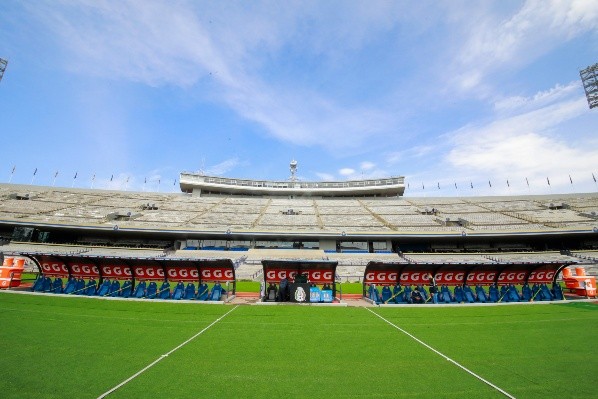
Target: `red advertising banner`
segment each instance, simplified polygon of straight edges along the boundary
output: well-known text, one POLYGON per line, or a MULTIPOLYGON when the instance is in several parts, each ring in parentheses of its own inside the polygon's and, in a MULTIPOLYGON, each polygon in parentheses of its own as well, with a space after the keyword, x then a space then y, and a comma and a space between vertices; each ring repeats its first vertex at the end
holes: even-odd
POLYGON ((551 269, 542 268, 541 270, 536 270, 530 273, 528 279, 528 283, 542 284, 543 283, 552 283, 555 275, 555 270, 551 269))
POLYGON ((265 277, 266 283, 279 283, 283 279, 287 279, 291 282, 293 282, 296 274, 297 274, 297 269, 265 269, 265 277))
POLYGON ((66 266, 63 262, 45 259, 41 264, 42 271, 44 275, 52 277, 67 277, 69 274, 68 270, 66 266))
POLYGON ((94 265, 86 263, 76 263, 72 262, 74 263, 69 263, 69 267, 71 271, 72 276, 78 278, 99 278, 99 272, 98 268, 94 265))
POLYGON ((465 281, 465 272, 461 270, 444 270, 435 274, 435 278, 436 284, 441 285, 462 285, 465 281))
POLYGON ((124 279, 124 280, 132 278, 131 267, 124 265, 102 265, 101 268, 102 275, 104 278, 115 279, 124 279))
POLYGON ((431 271, 424 271, 420 270, 418 271, 406 271, 401 273, 400 278, 400 283, 403 285, 424 285, 429 284, 431 276, 431 271))
POLYGON ((173 281, 199 281, 199 273, 197 268, 193 267, 167 267, 167 272, 166 272, 168 280, 173 281))
POLYGON ((525 283, 528 272, 525 270, 510 270, 501 272, 498 278, 498 284, 521 284, 525 283))
POLYGON ((217 281, 221 282, 226 281, 234 281, 234 273, 231 268, 215 267, 203 268, 202 266, 201 271, 201 281, 217 281))
POLYGON ((396 271, 388 270, 380 270, 376 271, 370 271, 365 274, 364 278, 364 282, 367 284, 390 285, 395 285, 398 280, 398 274, 396 271))
POLYGON ((133 268, 135 278, 138 280, 165 280, 165 274, 163 268, 159 266, 137 266, 133 268))
POLYGON ((492 284, 495 282, 497 275, 497 271, 472 271, 467 277, 467 281, 468 285, 487 285, 492 284))
POLYGON ((327 283, 331 284, 334 283, 334 272, 331 270, 308 270, 308 282, 316 284, 323 284, 327 283))

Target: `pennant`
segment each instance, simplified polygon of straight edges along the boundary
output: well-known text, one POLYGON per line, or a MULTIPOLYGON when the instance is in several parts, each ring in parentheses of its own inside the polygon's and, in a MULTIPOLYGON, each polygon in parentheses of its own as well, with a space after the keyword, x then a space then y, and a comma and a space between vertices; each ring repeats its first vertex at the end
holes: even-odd
POLYGON ((174 179, 173 186, 177 185, 176 184, 177 179, 174 179))
POLYGON ((571 185, 573 185, 573 182, 570 174, 569 177, 571 185))
POLYGON ((488 181, 489 184, 490 189, 492 187, 490 179, 489 182, 488 181))
POLYGON ((13 165, 12 172, 10 173, 14 173, 16 168, 16 164, 14 167, 13 165))
POLYGON ((473 189, 473 185, 471 181, 470 183, 471 189, 473 189))
POLYGON ((506 180, 507 183, 507 186, 510 187, 509 181, 507 178, 507 182, 506 180))
POLYGON ((78 174, 78 172, 76 172, 74 176, 74 179, 76 179, 78 174))
POLYGON ((457 184, 455 181, 454 186, 455 184, 455 189, 459 189, 457 188, 457 184))
POLYGON ((59 172, 57 171, 56 170, 54 177, 55 179, 57 177, 59 172))
POLYGON ((129 181, 129 177, 130 179, 129 175, 126 180, 126 183, 130 182, 129 181))
POLYGON ((36 175, 38 168, 35 168, 33 175, 34 177, 36 175))
POLYGON ((592 173, 592 176, 595 183, 597 182, 595 175, 592 173))
POLYGON ((147 178, 145 178, 144 183, 145 185, 147 182, 147 178))
POLYGON ((96 175, 95 172, 92 178, 92 181, 96 181, 95 180, 96 175))
POLYGON ((422 189, 425 190, 425 187, 423 181, 422 184, 422 189))
POLYGON ((440 189, 440 186, 438 181, 438 189, 440 189))
POLYGON ((158 179, 158 183, 160 186, 161 181, 162 180, 158 179))
POLYGON ((526 179, 525 177, 526 181, 526 182, 529 189, 529 182, 527 176, 526 179))
POLYGON ((550 187, 550 182, 548 176, 547 178, 547 182, 550 187))
POLYGON ((113 175, 111 175, 111 178, 110 180, 112 183, 113 179, 113 175))
POLYGON ((410 183, 408 183, 408 188, 407 186, 408 190, 410 187, 410 183))

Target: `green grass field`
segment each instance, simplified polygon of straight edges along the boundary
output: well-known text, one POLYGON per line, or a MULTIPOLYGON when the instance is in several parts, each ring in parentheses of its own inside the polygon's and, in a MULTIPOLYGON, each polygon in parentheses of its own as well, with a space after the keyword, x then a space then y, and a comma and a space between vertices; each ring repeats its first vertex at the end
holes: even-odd
MULTIPOLYGON (((500 393, 396 329, 365 308, 289 306, 240 306, 172 303, 161 301, 119 301, 1 293, 0 298, 0 371, 0 398, 95 398, 131 376, 199 332, 226 313, 233 310, 207 330, 110 395, 109 398, 135 398, 161 396, 172 398, 225 397, 298 397, 354 398, 359 397, 454 398, 503 397, 500 393)), ((369 308, 374 312, 407 331, 467 368, 518 398, 598 398, 596 382, 598 368, 596 332, 598 328, 598 304, 568 303, 555 305, 369 308)))

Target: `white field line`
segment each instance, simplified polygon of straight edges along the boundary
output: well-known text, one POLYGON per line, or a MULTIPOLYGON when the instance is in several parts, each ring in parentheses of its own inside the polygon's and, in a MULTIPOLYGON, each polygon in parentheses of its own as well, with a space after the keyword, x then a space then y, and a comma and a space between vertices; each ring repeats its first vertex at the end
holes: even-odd
POLYGON ((413 335, 394 324, 377 313, 368 308, 364 308, 375 315, 393 327, 411 338, 430 350, 442 357, 481 381, 498 391, 508 398, 515 399, 515 397, 504 390, 485 379, 472 371, 468 369, 459 363, 445 355, 419 339, 413 335))
POLYGON ((106 397, 115 391, 134 379, 152 367, 156 364, 193 340, 197 337, 202 334, 229 314, 236 309, 240 305, 237 305, 226 313, 214 321, 209 325, 191 337, 168 352, 162 355, 154 361, 145 367, 122 382, 99 396, 98 395, 98 399, 101 399, 106 397))

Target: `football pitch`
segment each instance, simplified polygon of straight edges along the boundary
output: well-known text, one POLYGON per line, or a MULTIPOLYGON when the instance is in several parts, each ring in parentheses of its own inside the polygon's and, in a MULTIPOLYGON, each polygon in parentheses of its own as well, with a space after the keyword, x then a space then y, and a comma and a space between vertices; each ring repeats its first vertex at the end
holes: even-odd
POLYGON ((0 298, 0 398, 97 398, 108 392, 107 398, 293 397, 356 398, 485 398, 510 396, 520 398, 598 398, 598 305, 590 303, 572 303, 536 305, 436 307, 426 306, 371 308, 351 307, 215 305, 174 303, 163 301, 119 301, 1 293, 0 298))

